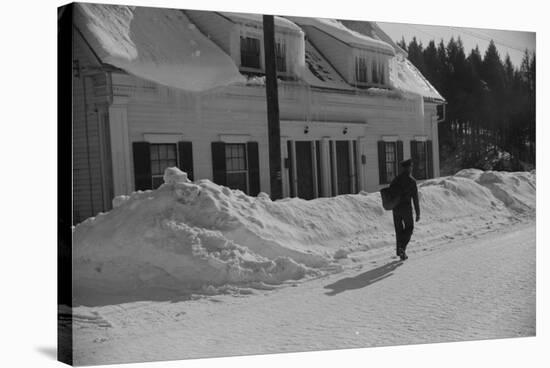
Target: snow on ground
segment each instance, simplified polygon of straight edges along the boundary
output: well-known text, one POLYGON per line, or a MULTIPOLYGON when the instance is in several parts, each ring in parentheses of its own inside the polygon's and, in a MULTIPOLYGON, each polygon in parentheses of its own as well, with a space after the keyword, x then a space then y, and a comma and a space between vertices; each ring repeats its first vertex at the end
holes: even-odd
POLYGON ((104 63, 110 64, 138 77, 164 85, 190 91, 202 91, 238 82, 244 83, 244 78, 239 72, 231 57, 199 31, 189 20, 181 10, 173 9, 78 3, 75 9, 75 24, 104 63))
POLYGON ((95 364, 283 352, 334 349, 529 336, 535 335, 535 223, 491 227, 485 235, 429 242, 415 241, 410 245, 409 260, 402 262, 390 259, 394 250, 389 247, 353 253, 346 271, 272 291, 254 291, 254 295, 226 295, 173 297, 158 301, 148 301, 89 307, 74 308, 74 338, 75 364, 95 364))
MULTIPOLYGON (((307 201, 296 198, 273 201, 264 193, 254 197, 215 184, 208 180, 190 182, 184 173, 173 167, 165 172, 165 183, 158 189, 115 198, 115 209, 77 225, 74 231, 74 287, 76 304, 93 305, 115 301, 164 298, 166 294, 187 294, 192 292, 218 294, 233 288, 267 289, 297 280, 317 278, 343 269, 350 253, 393 246, 394 238, 391 214, 383 210, 379 193, 362 193, 307 201)), ((535 209, 535 173, 484 172, 477 170, 464 170, 453 176, 428 180, 419 184, 422 219, 414 233, 415 242, 430 244, 438 241, 481 234, 498 226, 504 226, 520 218, 533 218, 535 209)))

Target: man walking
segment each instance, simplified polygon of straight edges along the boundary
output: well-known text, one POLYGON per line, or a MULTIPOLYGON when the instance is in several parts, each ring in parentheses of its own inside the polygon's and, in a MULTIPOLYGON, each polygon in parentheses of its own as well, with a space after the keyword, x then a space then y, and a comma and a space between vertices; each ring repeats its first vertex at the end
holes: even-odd
POLYGON ((420 221, 420 212, 418 196, 418 191, 415 179, 411 176, 412 170, 412 160, 408 159, 401 162, 401 173, 393 179, 390 185, 390 191, 392 195, 399 198, 399 203, 393 208, 393 218, 396 236, 396 254, 401 260, 405 260, 409 257, 406 254, 406 247, 409 242, 414 229, 414 225, 411 201, 413 202, 416 215, 416 221, 420 221))

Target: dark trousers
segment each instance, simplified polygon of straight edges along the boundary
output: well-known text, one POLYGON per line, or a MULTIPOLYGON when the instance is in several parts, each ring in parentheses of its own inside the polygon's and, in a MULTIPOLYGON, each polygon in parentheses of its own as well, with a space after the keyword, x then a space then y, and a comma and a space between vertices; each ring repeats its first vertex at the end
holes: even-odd
POLYGON ((405 251, 408 243, 409 243, 414 227, 414 222, 413 217, 412 208, 405 208, 401 209, 393 209, 393 218, 396 236, 396 252, 399 256, 400 250, 405 251))

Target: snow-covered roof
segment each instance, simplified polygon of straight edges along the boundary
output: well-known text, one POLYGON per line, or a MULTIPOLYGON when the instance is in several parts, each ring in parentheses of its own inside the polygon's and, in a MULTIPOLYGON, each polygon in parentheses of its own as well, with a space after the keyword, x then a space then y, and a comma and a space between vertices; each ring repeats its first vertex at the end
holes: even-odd
MULTIPOLYGON (((229 19, 234 22, 261 28, 263 27, 263 15, 259 14, 245 13, 219 12, 217 13, 229 19)), ((274 16, 274 23, 276 28, 297 33, 303 33, 300 27, 288 19, 278 16, 274 16)))
POLYGON ((231 57, 198 30, 189 20, 181 10, 157 8, 78 3, 75 9, 75 24, 104 64, 110 64, 138 77, 168 86, 190 91, 202 91, 238 82, 244 82, 244 78, 239 72, 231 57))
MULTIPOLYGON (((103 63, 112 65, 140 78, 167 86, 189 91, 203 91, 236 83, 246 83, 233 59, 211 40, 199 31, 181 10, 144 7, 78 3, 75 8, 75 24, 103 63)), ((437 91, 400 51, 396 55, 393 46, 387 42, 388 36, 372 22, 355 22, 351 25, 355 30, 349 29, 339 21, 327 19, 293 17, 289 20, 281 17, 275 17, 275 26, 299 36, 304 33, 294 21, 301 25, 314 26, 353 46, 375 48, 391 54, 389 73, 391 85, 398 90, 440 101, 445 100, 437 91)), ((316 87, 345 90, 354 90, 316 49, 313 45, 305 41, 305 67, 302 59, 299 64, 304 73, 296 73, 307 83, 316 87)), ((219 13, 237 23, 262 27, 262 16, 258 14, 232 13, 219 13)), ((299 48, 291 53, 304 53, 303 48, 299 48)))
POLYGON ((350 29, 345 26, 339 21, 334 19, 302 17, 287 17, 291 20, 301 26, 309 26, 314 27, 334 37, 344 43, 356 48, 372 50, 385 53, 393 56, 395 52, 394 48, 389 44, 383 41, 368 36, 350 29))
POLYGON ((395 41, 378 26, 376 22, 368 21, 346 20, 339 20, 344 26, 352 30, 375 39, 385 42, 392 46, 396 52, 401 53, 407 54, 395 41))
POLYGON ((312 86, 326 88, 345 90, 354 90, 354 88, 347 83, 328 62, 315 48, 310 42, 306 40, 305 45, 305 57, 306 67, 304 72, 302 78, 306 83, 312 86))
POLYGON ((403 54, 398 54, 390 60, 389 78, 392 85, 397 89, 406 92, 420 95, 426 98, 438 101, 446 101, 439 93, 421 73, 403 54))

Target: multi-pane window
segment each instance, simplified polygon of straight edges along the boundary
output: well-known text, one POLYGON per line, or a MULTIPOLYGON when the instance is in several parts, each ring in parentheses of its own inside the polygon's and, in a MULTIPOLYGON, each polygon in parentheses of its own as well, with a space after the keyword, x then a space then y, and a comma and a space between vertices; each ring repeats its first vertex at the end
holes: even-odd
POLYGON ((238 189, 248 194, 248 172, 247 168, 246 145, 244 144, 226 144, 225 147, 226 173, 226 182, 227 186, 233 189, 238 189))
POLYGON ((240 49, 241 63, 241 67, 260 69, 260 39, 251 37, 240 37, 240 49))
POLYGON ((362 57, 356 57, 355 61, 356 81, 359 83, 368 83, 367 62, 366 58, 362 57))
POLYGON ((276 70, 283 73, 287 71, 286 60, 286 47, 285 43, 281 42, 277 42, 276 45, 275 53, 276 59, 276 70))
POLYGON ((377 84, 379 83, 379 71, 378 64, 373 59, 372 66, 372 83, 377 84))
POLYGON ((151 175, 152 173, 152 188, 155 189, 157 188, 164 182, 163 179, 164 172, 166 168, 171 167, 177 166, 177 144, 151 144, 150 147, 151 175))
POLYGON ((389 183, 396 177, 397 173, 397 163, 396 142, 385 142, 385 158, 386 178, 389 183))
POLYGON ((415 147, 415 152, 411 153, 414 159, 415 165, 413 168, 414 172, 414 176, 418 179, 427 179, 427 147, 426 142, 422 141, 415 141, 417 142, 412 146, 415 147))

